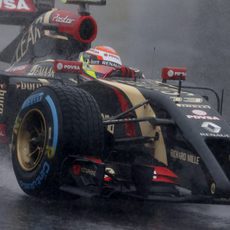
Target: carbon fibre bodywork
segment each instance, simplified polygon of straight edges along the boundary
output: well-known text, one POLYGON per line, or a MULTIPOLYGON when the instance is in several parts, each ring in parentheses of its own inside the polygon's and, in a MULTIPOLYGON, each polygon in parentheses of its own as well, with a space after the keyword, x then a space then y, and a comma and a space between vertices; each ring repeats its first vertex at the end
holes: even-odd
MULTIPOLYGON (((116 81, 102 81, 83 84, 80 86, 92 94, 97 100, 103 114, 107 114, 107 117, 112 117, 122 111, 122 103, 126 103, 128 108, 136 105, 145 100, 149 100, 149 103, 128 116, 138 118, 145 118, 152 116, 162 119, 167 119, 172 120, 176 123, 172 125, 167 125, 155 126, 148 121, 139 123, 134 127, 128 126, 135 130, 131 134, 154 137, 158 132, 158 140, 153 141, 152 152, 154 158, 168 167, 178 176, 178 184, 183 187, 190 189, 196 193, 204 192, 206 194, 215 193, 228 196, 230 187, 229 180, 229 143, 230 130, 228 125, 218 113, 211 106, 204 98, 199 95, 189 92, 182 91, 180 97, 178 97, 178 89, 174 87, 157 81, 147 80, 136 82, 120 80, 116 81), (123 96, 118 96, 117 90, 123 96), (123 101, 118 107, 119 100, 123 101), (116 101, 113 97, 117 97, 116 101)), ((121 128, 116 127, 110 128, 116 136, 116 138, 119 138, 121 128)), ((125 125, 123 125, 123 130, 127 137, 130 137, 130 133, 125 130, 125 125)))

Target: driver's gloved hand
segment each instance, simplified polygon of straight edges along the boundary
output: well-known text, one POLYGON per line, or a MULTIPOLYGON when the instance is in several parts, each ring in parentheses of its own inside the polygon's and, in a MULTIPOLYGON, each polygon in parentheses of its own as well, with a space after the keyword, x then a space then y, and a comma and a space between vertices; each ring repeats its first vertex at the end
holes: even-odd
POLYGON ((106 74, 103 78, 105 79, 106 78, 116 77, 123 78, 128 78, 134 80, 138 79, 142 79, 145 78, 143 74, 142 74, 140 70, 131 68, 129 67, 127 67, 123 65, 122 66, 113 70, 112 70, 106 74))

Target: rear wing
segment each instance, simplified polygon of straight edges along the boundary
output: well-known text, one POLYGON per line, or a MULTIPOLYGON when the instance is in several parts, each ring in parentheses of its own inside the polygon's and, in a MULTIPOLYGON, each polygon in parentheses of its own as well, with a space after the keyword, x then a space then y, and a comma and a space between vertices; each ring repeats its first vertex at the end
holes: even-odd
POLYGON ((26 25, 30 23, 37 17, 43 13, 50 10, 54 8, 55 2, 55 0, 0 0, 0 24, 15 25, 26 25))

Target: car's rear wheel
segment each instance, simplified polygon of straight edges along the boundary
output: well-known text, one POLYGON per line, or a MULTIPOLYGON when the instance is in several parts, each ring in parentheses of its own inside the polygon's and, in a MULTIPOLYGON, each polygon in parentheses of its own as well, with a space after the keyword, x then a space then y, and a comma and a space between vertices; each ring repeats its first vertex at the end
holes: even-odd
POLYGON ((62 172, 63 161, 69 156, 78 155, 101 156, 104 144, 104 133, 101 115, 97 104, 93 97, 83 90, 72 86, 47 86, 37 90, 25 100, 17 117, 14 127, 12 145, 12 158, 14 171, 20 186, 27 194, 37 196, 55 196, 59 194, 60 181, 63 181, 62 172))

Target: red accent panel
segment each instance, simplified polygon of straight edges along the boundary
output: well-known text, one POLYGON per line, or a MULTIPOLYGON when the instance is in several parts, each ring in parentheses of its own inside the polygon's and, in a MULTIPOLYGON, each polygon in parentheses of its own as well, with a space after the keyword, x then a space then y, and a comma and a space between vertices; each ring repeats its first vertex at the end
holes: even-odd
POLYGON ((105 182, 111 182, 112 180, 112 178, 108 176, 105 176, 104 179, 105 182))
POLYGON ((0 11, 18 12, 30 12, 28 13, 34 12, 36 11, 35 4, 34 6, 33 0, 1 0, 0 3, 0 11))
MULTIPOLYGON (((124 112, 128 110, 129 109, 129 105, 127 100, 124 96, 118 89, 114 88, 113 89, 117 97, 121 107, 122 112, 124 112)), ((132 123, 125 123, 125 128, 126 134, 128 137, 132 137, 136 136, 136 134, 135 125, 132 123)))
POLYGON ((162 176, 158 176, 152 180, 155 182, 168 183, 173 184, 177 184, 175 180, 162 176))
POLYGON ((82 69, 82 62, 74 61, 59 60, 55 60, 54 65, 54 71, 55 73, 59 72, 64 73, 72 73, 81 74, 83 72, 82 69))
POLYGON ((81 173, 81 166, 79 165, 73 165, 72 170, 73 174, 77 176, 79 176, 81 173))
POLYGON ((26 74, 31 67, 31 65, 29 64, 25 64, 27 65, 13 66, 5 70, 6 72, 11 74, 18 75, 26 74))
POLYGON ((166 167, 154 166, 154 170, 156 171, 157 175, 165 176, 173 178, 176 178, 174 179, 178 178, 176 174, 167 168, 166 167))
POLYGON ((98 60, 103 61, 103 57, 99 55, 97 57, 98 60))
POLYGON ((6 133, 7 128, 5 124, 0 124, 0 143, 3 144, 7 144, 8 142, 7 131, 6 133))
POLYGON ((95 39, 97 35, 97 24, 93 17, 91 16, 81 16, 77 22, 77 28, 75 29, 74 34, 73 33, 75 39, 83 43, 90 43, 95 40, 95 39), (90 38, 89 39, 85 39, 81 37, 80 30, 82 26, 86 21, 90 22, 92 26, 93 30, 93 31, 90 38))
POLYGON ((177 180, 178 178, 176 174, 169 169, 165 167, 157 166, 153 166, 154 174, 152 181, 157 182, 166 183, 177 184, 177 180))
POLYGON ((102 164, 103 163, 101 159, 99 158, 93 157, 89 156, 91 157, 86 157, 86 159, 92 161, 94 163, 98 164, 102 164))

